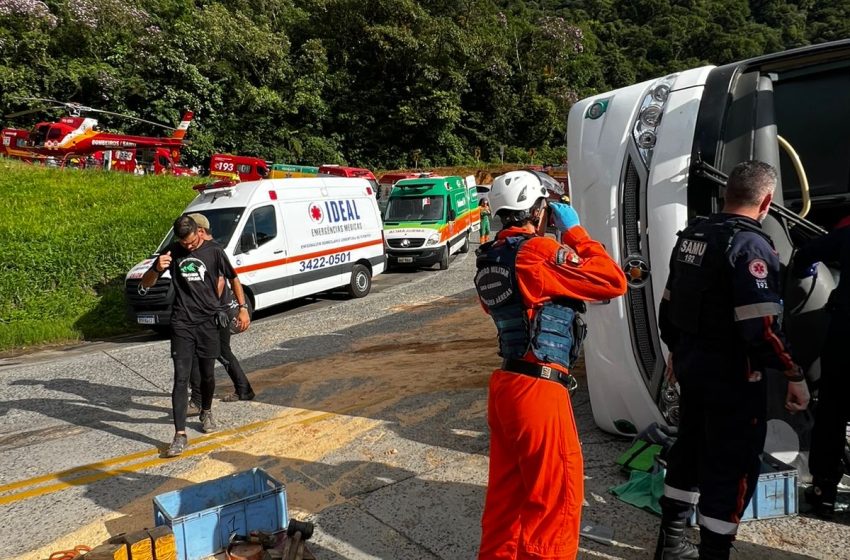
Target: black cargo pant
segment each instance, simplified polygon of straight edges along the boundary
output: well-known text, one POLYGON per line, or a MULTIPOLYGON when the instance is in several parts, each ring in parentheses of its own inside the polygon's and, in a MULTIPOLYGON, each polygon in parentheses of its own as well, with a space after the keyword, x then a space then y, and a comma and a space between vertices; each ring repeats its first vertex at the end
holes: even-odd
MULTIPOLYGON (((233 383, 236 394, 243 399, 248 398, 253 392, 251 385, 238 360, 233 353, 230 345, 231 333, 229 328, 219 328, 220 353, 217 357, 218 361, 223 365, 233 383)), ((201 396, 201 374, 197 363, 194 363, 192 369, 190 380, 191 394, 190 401, 203 410, 208 410, 202 407, 201 396)))
POLYGON ((660 502, 665 520, 688 519, 694 506, 698 507, 700 526, 730 543, 737 532, 738 523, 756 488, 760 469, 760 458, 766 435, 766 388, 765 371, 760 377, 750 372, 746 356, 739 352, 710 347, 686 348, 674 349, 674 370, 681 387, 679 432, 677 439, 669 453, 664 492, 660 502))
POLYGON ((174 365, 174 381, 172 393, 172 402, 174 423, 177 433, 185 430, 188 400, 188 387, 193 368, 197 367, 199 380, 200 403, 203 410, 210 410, 215 389, 214 368, 215 359, 220 353, 220 341, 214 319, 210 319, 200 324, 190 325, 172 323, 171 352, 174 365))
POLYGON ((850 340, 850 316, 836 310, 830 318, 830 323, 821 354, 821 376, 818 389, 818 398, 809 459, 809 465, 814 484, 833 495, 844 472, 842 461, 845 448, 847 422, 850 421, 850 408, 847 404, 847 399, 850 394, 850 354, 847 350, 847 345, 850 340))

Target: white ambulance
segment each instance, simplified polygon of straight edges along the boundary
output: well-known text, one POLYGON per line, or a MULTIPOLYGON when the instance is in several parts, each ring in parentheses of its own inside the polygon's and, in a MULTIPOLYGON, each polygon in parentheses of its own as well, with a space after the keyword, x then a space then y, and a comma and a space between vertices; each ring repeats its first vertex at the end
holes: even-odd
MULTIPOLYGON (((719 210, 725 177, 737 163, 750 159, 765 161, 779 170, 781 182, 774 197, 775 204, 763 227, 773 238, 785 266, 796 247, 822 234, 850 212, 850 39, 760 57, 719 67, 709 66, 680 72, 582 100, 571 109, 568 126, 569 171, 572 199, 584 225, 622 265, 630 286, 624 298, 589 306, 587 317, 591 334, 584 347, 589 387, 595 421, 603 429, 629 435, 655 421, 675 423, 678 415, 677 388, 668 386, 663 375, 666 352, 657 332, 657 313, 668 273, 668 260, 677 235, 691 217, 719 210)), ((823 307, 836 279, 822 264, 816 282, 784 277, 785 326, 795 355, 812 381, 819 376, 818 350, 827 325, 823 307)), ((782 407, 783 381, 779 374, 767 376, 772 386, 768 449, 773 435, 783 446, 805 448, 810 415, 789 416, 782 407)))
MULTIPOLYGON (((309 295, 344 287, 352 297, 359 298, 369 294, 373 277, 385 271, 386 260, 381 220, 372 185, 364 178, 329 177, 270 179, 235 184, 227 180, 195 187, 200 192, 185 210, 184 214, 199 212, 207 217, 214 238, 225 250, 247 294, 250 312, 309 295)), ((138 292, 141 277, 161 251, 174 237, 170 230, 155 254, 132 268, 126 276, 125 291, 135 322, 161 329, 168 325, 174 294, 168 274, 164 274, 145 296, 138 292)))

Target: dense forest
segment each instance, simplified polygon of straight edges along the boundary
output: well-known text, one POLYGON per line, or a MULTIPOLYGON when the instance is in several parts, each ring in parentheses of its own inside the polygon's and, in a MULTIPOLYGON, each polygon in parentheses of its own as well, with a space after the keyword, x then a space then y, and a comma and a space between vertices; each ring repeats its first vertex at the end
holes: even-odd
MULTIPOLYGON (((79 102, 89 106, 175 125, 184 108, 196 110, 185 158, 196 164, 215 151, 228 151, 291 163, 346 163, 381 168, 467 164, 487 160, 557 162, 565 157, 566 118, 571 104, 584 96, 706 63, 718 64, 808 44, 850 37, 850 0, 425 0, 0 0, 0 111, 4 114, 33 106, 19 97, 42 97, 79 102)), ((151 134, 158 130, 100 114, 101 123, 111 129, 151 134)), ((52 116, 35 114, 2 124, 23 127, 52 116)))

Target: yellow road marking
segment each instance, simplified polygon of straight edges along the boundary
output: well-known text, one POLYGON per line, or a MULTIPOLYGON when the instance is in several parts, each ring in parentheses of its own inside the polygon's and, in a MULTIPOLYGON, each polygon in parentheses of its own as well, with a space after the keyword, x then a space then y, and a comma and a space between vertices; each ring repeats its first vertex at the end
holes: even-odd
MULTIPOLYGON (((102 461, 36 477, 0 486, 0 493, 5 493, 18 488, 36 485, 41 483, 48 482, 79 473, 94 470, 100 470, 101 468, 134 461, 149 456, 157 455, 162 452, 158 449, 153 449, 146 451, 138 452, 102 461)), ((217 439, 258 428, 272 421, 266 420, 240 427, 200 437, 192 440, 198 443, 217 439)))
MULTIPOLYGON (((235 441, 243 434, 283 420, 290 420, 289 417, 282 418, 278 417, 219 432, 194 439, 195 443, 213 442, 206 445, 191 447, 177 458, 157 458, 132 464, 122 468, 102 470, 102 468, 135 461, 162 453, 157 449, 138 452, 91 464, 85 465, 0 486, 0 495, 21 488, 41 485, 50 482, 55 483, 0 497, 0 506, 52 493, 73 487, 80 486, 172 462, 181 458, 200 454, 220 448, 235 441), (90 474, 76 477, 69 480, 61 480, 65 477, 95 471, 90 474)), ((359 408, 363 408, 384 400, 379 399, 369 403, 361 403, 342 408, 337 412, 315 413, 306 418, 290 422, 282 427, 297 425, 305 426, 343 415, 359 408)), ((312 412, 304 409, 295 414, 299 416, 312 412)))
MULTIPOLYGON (((158 458, 138 463, 128 467, 97 472, 93 474, 78 477, 69 481, 63 481, 26 491, 0 497, 0 505, 17 502, 18 501, 52 493, 76 486, 82 486, 105 479, 135 472, 142 469, 157 466, 169 462, 173 462, 174 458, 158 458)), ((218 449, 236 437, 199 447, 192 447, 179 456, 186 457, 218 449)))

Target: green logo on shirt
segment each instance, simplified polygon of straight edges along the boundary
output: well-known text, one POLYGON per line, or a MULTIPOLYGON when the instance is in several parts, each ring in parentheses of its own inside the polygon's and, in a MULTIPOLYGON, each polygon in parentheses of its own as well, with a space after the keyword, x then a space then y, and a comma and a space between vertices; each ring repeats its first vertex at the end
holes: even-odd
POLYGON ((190 257, 180 262, 179 267, 179 272, 184 279, 189 282, 194 282, 198 281, 203 282, 207 270, 205 265, 202 260, 190 257))

